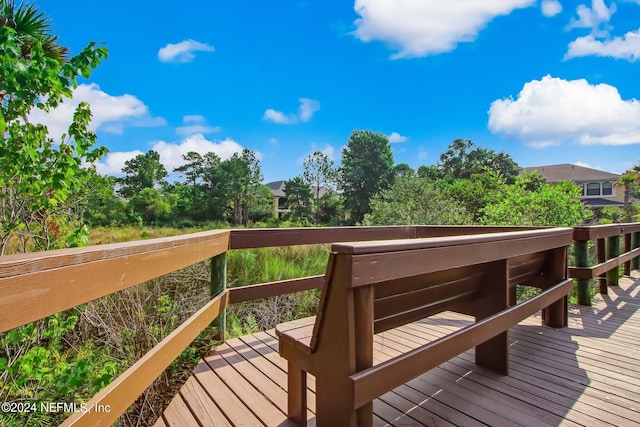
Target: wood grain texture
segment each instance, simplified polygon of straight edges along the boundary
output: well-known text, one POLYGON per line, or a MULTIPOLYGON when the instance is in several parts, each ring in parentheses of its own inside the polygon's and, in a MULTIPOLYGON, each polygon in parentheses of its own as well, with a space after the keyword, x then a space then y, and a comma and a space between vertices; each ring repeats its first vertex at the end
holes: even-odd
POLYGON ((288 294, 308 290, 322 288, 324 281, 324 275, 313 276, 295 279, 238 287, 228 289, 230 298, 230 304, 232 304, 288 294))
POLYGON ((0 257, 0 333, 87 302, 191 265, 222 253, 227 249, 229 231, 217 231, 164 239, 156 239, 150 243, 135 242, 130 244, 112 245, 46 252, 38 255, 0 257))
POLYGON ((92 410, 82 413, 75 413, 62 424, 62 426, 86 426, 109 425, 115 421, 139 396, 180 354, 219 314, 228 303, 228 296, 226 292, 213 299, 177 328, 144 356, 89 401, 86 406, 92 408, 109 406, 111 412, 105 413, 92 410))

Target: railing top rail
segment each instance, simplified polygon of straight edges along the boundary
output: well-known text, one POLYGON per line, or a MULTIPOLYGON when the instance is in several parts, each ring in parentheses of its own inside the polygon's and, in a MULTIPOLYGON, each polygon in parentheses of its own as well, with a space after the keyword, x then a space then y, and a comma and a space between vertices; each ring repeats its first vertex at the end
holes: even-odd
POLYGON ((589 226, 575 227, 573 233, 574 240, 582 241, 589 240, 595 240, 603 238, 610 237, 633 232, 640 232, 640 223, 617 223, 611 224, 589 226))
POLYGON ((55 250, 0 256, 0 278, 10 277, 16 275, 39 272, 52 269, 82 264, 94 261, 100 261, 115 258, 129 256, 191 245, 217 239, 223 236, 228 236, 230 230, 212 230, 175 236, 125 242, 55 250))
POLYGON ((100 246, 0 257, 0 333, 82 304, 186 267, 225 252, 228 246, 229 230, 204 232, 169 238, 154 239, 149 241, 100 246))
POLYGON ((354 226, 352 227, 328 227, 272 228, 238 229, 231 230, 230 243, 229 249, 243 249, 282 246, 330 243, 345 241, 398 239, 416 237, 416 226, 401 226, 367 227, 354 226))

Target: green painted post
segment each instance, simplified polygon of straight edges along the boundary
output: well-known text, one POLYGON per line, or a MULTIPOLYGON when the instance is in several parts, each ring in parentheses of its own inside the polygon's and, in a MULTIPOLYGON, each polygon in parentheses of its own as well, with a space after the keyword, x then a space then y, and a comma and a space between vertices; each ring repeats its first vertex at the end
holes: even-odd
MULTIPOLYGON (((606 243, 606 259, 608 260, 616 257, 620 255, 620 236, 612 236, 607 238, 606 243)), ((606 273, 607 282, 607 286, 618 286, 619 272, 619 267, 615 267, 606 273)))
MULTIPOLYGON (((632 240, 631 245, 632 249, 636 249, 636 248, 640 247, 640 234, 639 232, 635 232, 630 236, 632 236, 632 240)), ((632 270, 640 268, 640 257, 636 257, 631 260, 631 268, 632 270)))
MULTIPOLYGON (((211 298, 222 292, 226 289, 227 275, 227 253, 225 252, 211 259, 211 298)), ((217 332, 214 338, 221 342, 225 341, 226 308, 223 308, 220 314, 214 322, 214 326, 217 328, 217 332)))
MULTIPOLYGON (((632 233, 626 233, 628 234, 624 234, 624 246, 622 254, 623 253, 627 253, 631 251, 632 247, 632 233)), ((631 271, 631 260, 624 262, 624 266, 623 275, 629 276, 631 271)))
MULTIPOLYGON (((576 267, 589 267, 588 241, 574 241, 574 249, 575 253, 576 267)), ((580 305, 591 306, 590 279, 577 279, 577 287, 578 299, 577 303, 580 305)))

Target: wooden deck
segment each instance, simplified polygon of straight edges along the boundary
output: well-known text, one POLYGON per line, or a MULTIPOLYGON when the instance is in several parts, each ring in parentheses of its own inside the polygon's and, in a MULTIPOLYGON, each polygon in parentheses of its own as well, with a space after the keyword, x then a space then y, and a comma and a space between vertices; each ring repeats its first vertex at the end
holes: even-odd
MULTIPOLYGON (((639 312, 640 273, 633 271, 633 278, 621 278, 619 288, 610 288, 609 295, 595 300, 593 307, 571 306, 568 327, 558 330, 540 326, 540 316, 532 316, 510 330, 510 376, 501 376, 474 364, 473 349, 451 360, 374 401, 374 424, 379 425, 410 426, 417 425, 440 426, 472 426, 479 425, 504 426, 597 425, 630 426, 640 424, 640 316, 639 312)), ((276 334, 272 330, 227 341, 198 365, 193 374, 166 409, 156 426, 225 426, 287 426, 292 424, 286 419, 286 361, 278 355, 276 334)), ((376 335, 375 361, 379 362, 468 324, 471 318, 447 312, 437 316, 376 335)), ((314 380, 310 376, 308 396, 310 425, 314 424, 314 380)))

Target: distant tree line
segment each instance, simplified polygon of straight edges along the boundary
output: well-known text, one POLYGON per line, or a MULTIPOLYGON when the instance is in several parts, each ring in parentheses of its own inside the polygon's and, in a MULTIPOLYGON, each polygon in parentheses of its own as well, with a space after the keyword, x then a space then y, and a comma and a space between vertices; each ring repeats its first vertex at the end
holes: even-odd
POLYGON ((255 154, 246 149, 223 161, 214 153, 200 154, 192 151, 183 156, 183 164, 173 170, 183 177, 183 181, 171 183, 167 181, 168 174, 157 152, 152 150, 127 161, 122 170, 123 178, 115 178, 93 175, 90 196, 85 204, 84 219, 93 225, 152 224, 193 225, 198 223, 215 222, 237 225, 260 224, 277 225, 279 220, 298 225, 477 224, 552 225, 572 226, 580 224, 590 213, 579 200, 580 193, 576 186, 569 183, 548 184, 540 174, 522 174, 519 166, 508 154, 477 146, 470 140, 456 139, 433 166, 422 165, 416 171, 407 164, 395 164, 388 137, 378 132, 355 130, 350 136, 342 153, 341 166, 336 166, 328 156, 318 151, 304 157, 302 174, 285 181, 286 211, 281 218, 274 218, 274 200, 270 189, 262 183, 260 163, 255 154))

